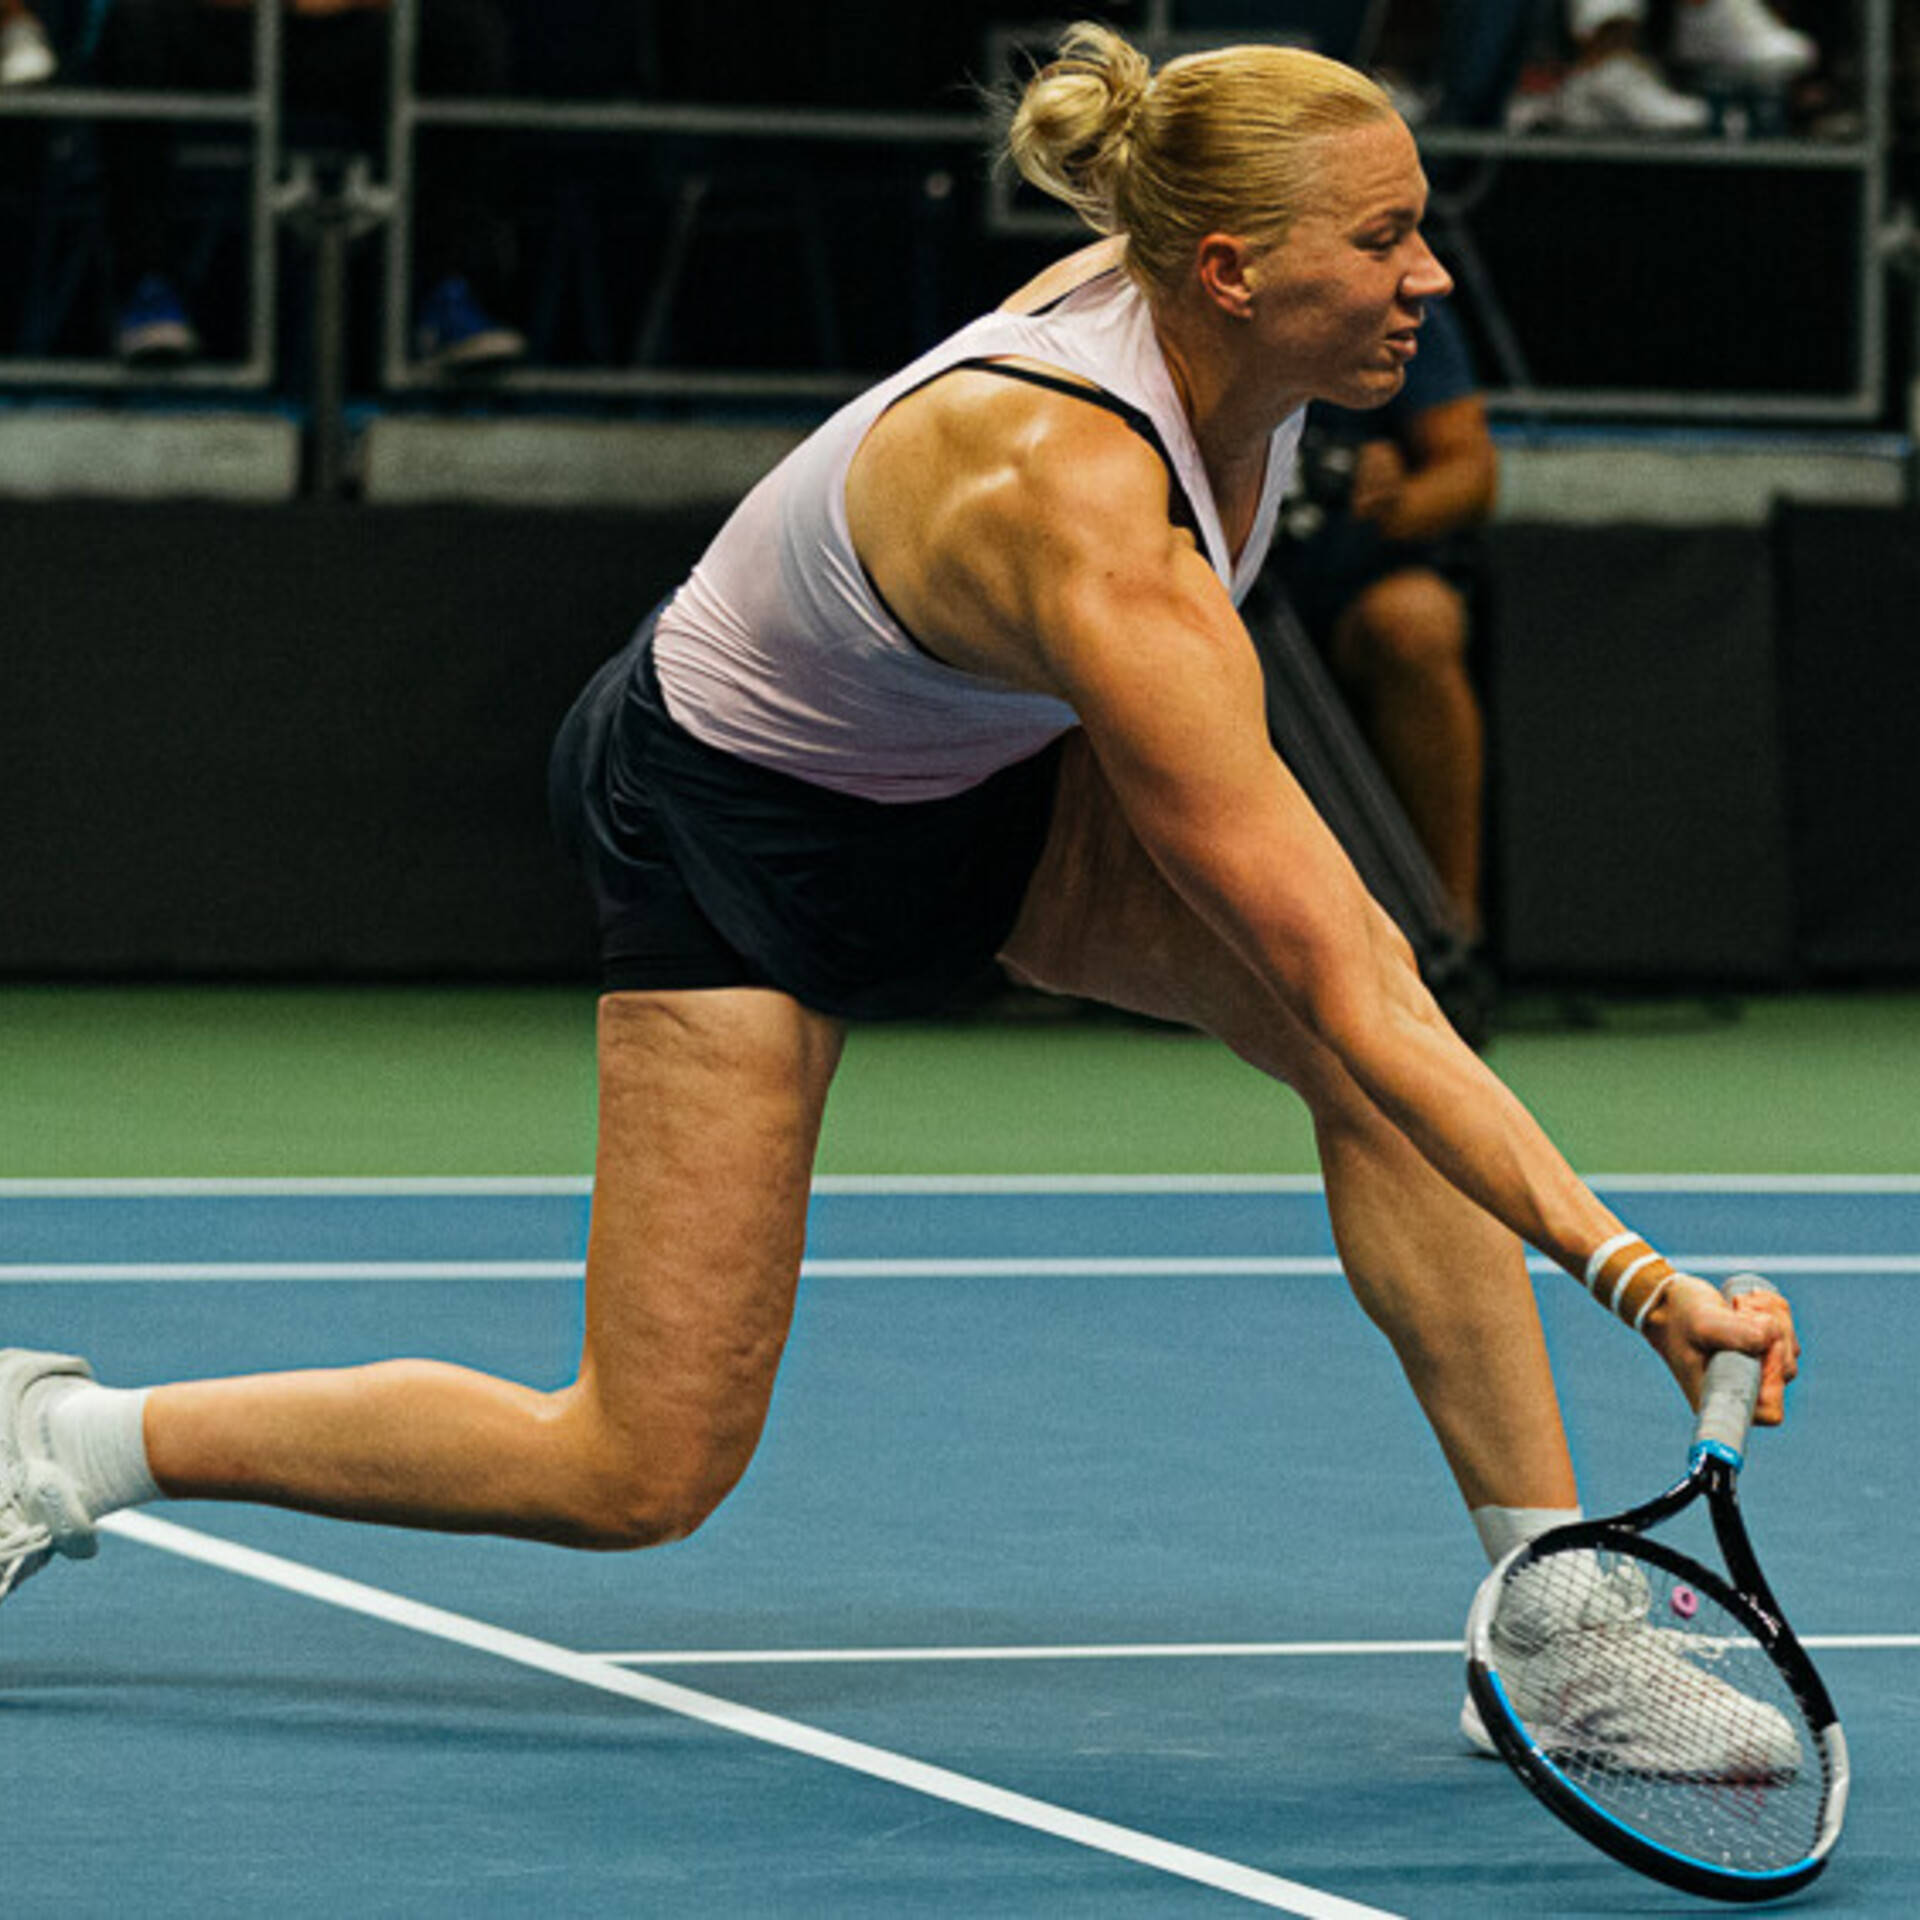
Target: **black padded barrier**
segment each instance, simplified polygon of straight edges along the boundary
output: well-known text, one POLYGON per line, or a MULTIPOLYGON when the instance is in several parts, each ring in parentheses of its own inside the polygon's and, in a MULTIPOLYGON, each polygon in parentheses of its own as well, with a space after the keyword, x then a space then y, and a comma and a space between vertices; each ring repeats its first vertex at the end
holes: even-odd
POLYGON ((586 976, 592 952, 581 900, 548 832, 543 774, 550 736, 577 689, 698 555, 725 508, 653 513, 10 503, 0 505, 5 691, 0 700, 0 971, 17 976, 586 976))
POLYGON ((1794 968, 1775 660, 1773 575, 1767 538, 1761 529, 1506 525, 1492 530, 1492 645, 1489 650, 1497 945, 1502 974, 1511 980, 1601 984, 1762 986, 1786 982, 1794 968))
POLYGON ((1920 512, 1784 505, 1776 515, 1775 532, 1782 593, 1782 723, 1790 807, 1797 950, 1809 976, 1834 980, 1920 976, 1920 587, 1920 512))
MULTIPOLYGON (((698 556, 727 503, 652 512, 0 502, 6 597, 0 608, 0 974, 17 977, 590 977, 584 907, 545 820, 544 765, 552 729, 585 678, 698 556)), ((1920 538, 1913 515, 1796 509, 1765 530, 1501 526, 1492 531, 1489 664, 1496 959, 1511 981, 1775 985, 1807 976, 1920 967, 1920 897, 1908 844, 1920 807, 1920 757, 1912 749, 1912 608, 1920 602, 1920 538)))

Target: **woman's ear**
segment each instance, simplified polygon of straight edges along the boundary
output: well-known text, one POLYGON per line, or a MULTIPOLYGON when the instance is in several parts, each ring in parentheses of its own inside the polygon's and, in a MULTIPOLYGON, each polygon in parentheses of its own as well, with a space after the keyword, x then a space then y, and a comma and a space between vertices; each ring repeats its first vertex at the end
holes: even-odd
POLYGON ((1254 250, 1247 242, 1232 235, 1217 232, 1206 235, 1199 244, 1196 256, 1196 274, 1204 297, 1215 308, 1234 320, 1251 320, 1258 276, 1253 268, 1254 250))

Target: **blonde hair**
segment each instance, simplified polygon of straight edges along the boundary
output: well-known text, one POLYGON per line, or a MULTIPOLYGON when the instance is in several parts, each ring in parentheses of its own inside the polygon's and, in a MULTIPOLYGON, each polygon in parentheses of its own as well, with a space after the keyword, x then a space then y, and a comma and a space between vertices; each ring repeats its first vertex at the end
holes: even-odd
POLYGON ((1279 245, 1311 191, 1308 143, 1392 115, 1385 91, 1353 68, 1304 50, 1274 45, 1239 45, 1182 56, 1155 70, 1145 56, 1109 27, 1082 21, 1065 30, 1055 58, 1033 76, 1013 107, 1006 135, 1007 154, 1027 181, 1073 208, 1097 233, 1125 235, 1129 269, 1151 295, 1172 297, 1191 266, 1200 239, 1210 232, 1230 232, 1262 248, 1279 245))

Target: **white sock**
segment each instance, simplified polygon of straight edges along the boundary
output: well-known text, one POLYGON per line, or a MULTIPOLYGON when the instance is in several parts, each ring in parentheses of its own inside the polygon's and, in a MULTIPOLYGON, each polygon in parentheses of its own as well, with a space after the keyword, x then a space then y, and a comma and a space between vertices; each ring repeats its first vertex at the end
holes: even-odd
POLYGON ((1490 1562, 1497 1563, 1509 1553, 1552 1528, 1578 1521, 1582 1516, 1581 1508, 1549 1509, 1485 1506, 1471 1510, 1471 1518, 1490 1562))
POLYGON ((95 1519, 122 1508, 163 1498, 148 1466, 144 1438, 144 1413, 148 1390, 109 1389, 87 1381, 55 1377, 38 1388, 30 1398, 30 1420, 38 1422, 53 1460, 70 1476, 89 1517, 95 1519))

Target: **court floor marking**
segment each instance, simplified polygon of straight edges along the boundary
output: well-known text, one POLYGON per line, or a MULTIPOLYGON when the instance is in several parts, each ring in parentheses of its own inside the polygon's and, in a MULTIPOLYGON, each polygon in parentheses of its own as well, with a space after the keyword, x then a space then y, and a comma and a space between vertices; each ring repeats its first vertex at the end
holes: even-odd
POLYGON ((1288 1642, 1146 1643, 892 1647, 821 1649, 607 1651, 593 1657, 630 1666, 864 1664, 979 1662, 1154 1660, 1462 1655, 1462 1642, 1459 1637, 1447 1640, 1288 1642))
MULTIPOLYGON (((1032 1662, 1061 1661, 1252 1659, 1463 1656, 1459 1636, 1450 1639, 1298 1642, 1152 1643, 798 1649, 607 1651, 592 1656, 618 1665, 638 1667, 1032 1662)), ((1920 1633, 1801 1635, 1801 1644, 1811 1650, 1920 1651, 1920 1633)))
MULTIPOLYGON (((476 1260, 426 1261, 38 1262, 0 1263, 0 1285, 67 1283, 395 1283, 441 1281, 577 1281, 585 1277, 584 1261, 476 1260)), ((1048 1278, 1339 1278, 1343 1270, 1333 1256, 961 1256, 957 1257, 807 1258, 800 1269, 803 1280, 843 1280, 1048 1278)), ((1838 1254, 1680 1253, 1668 1256, 1681 1270, 1703 1275, 1757 1270, 1774 1275, 1920 1275, 1920 1254, 1883 1252, 1838 1254)), ((1539 1276, 1560 1273, 1555 1263, 1530 1255, 1528 1269, 1539 1276)))
POLYGON ((629 1670, 599 1657, 578 1652, 141 1513, 123 1512, 104 1518, 99 1525, 116 1535, 247 1579, 798 1754, 947 1803, 1240 1897, 1254 1904, 1311 1920, 1401 1920, 1400 1916, 905 1756, 629 1670))
MULTIPOLYGON (((592 1179, 586 1175, 445 1176, 167 1176, 0 1178, 0 1199, 227 1197, 562 1197, 591 1195, 592 1179)), ((1323 1187, 1318 1175, 1186 1174, 960 1174, 816 1175, 812 1191, 825 1195, 869 1196, 910 1195, 1002 1196, 1006 1195, 1315 1194, 1323 1187)), ((1774 1194, 1920 1194, 1920 1174, 1744 1173, 1622 1173, 1590 1173, 1586 1183, 1603 1192, 1774 1194)))

